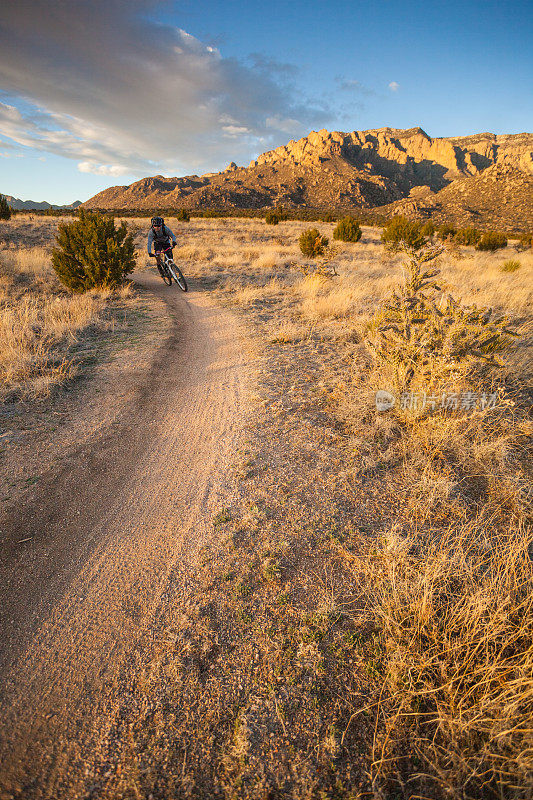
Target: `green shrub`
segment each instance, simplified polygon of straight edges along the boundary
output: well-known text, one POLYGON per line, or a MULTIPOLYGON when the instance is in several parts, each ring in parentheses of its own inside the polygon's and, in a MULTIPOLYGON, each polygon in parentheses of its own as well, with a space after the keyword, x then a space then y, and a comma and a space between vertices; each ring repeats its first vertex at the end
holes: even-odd
POLYGON ((457 229, 453 226, 449 224, 445 224, 439 228, 438 232, 438 236, 442 241, 453 238, 457 234, 457 229))
POLYGON ((177 214, 177 220, 180 221, 186 222, 190 222, 190 213, 185 209, 180 209, 177 214))
POLYGON ((489 251, 494 252, 495 250, 503 248, 507 246, 507 239, 504 234, 496 232, 486 232, 480 239, 476 246, 476 249, 482 251, 489 251))
POLYGON ((4 220, 8 220, 11 218, 12 210, 8 203, 6 197, 0 193, 0 219, 4 220))
POLYGON ((533 234, 531 233, 525 233, 520 236, 520 237, 519 241, 522 246, 526 248, 533 247, 533 234))
POLYGON ((302 254, 307 257, 311 258, 325 254, 324 253, 325 249, 328 245, 329 241, 327 237, 321 235, 317 229, 313 228, 303 232, 299 238, 299 244, 302 254))
POLYGON ((444 292, 434 279, 439 271, 427 266, 443 252, 441 245, 418 252, 411 250, 404 271, 404 281, 397 286, 368 326, 367 342, 377 362, 393 371, 396 388, 401 391, 410 385, 413 380, 423 378, 427 386, 434 378, 445 379, 470 363, 481 360, 493 364, 498 364, 496 356, 509 347, 515 332, 509 329, 507 319, 492 319, 492 310, 463 305, 444 292))
POLYGON ((436 229, 433 221, 429 220, 423 224, 421 228, 421 232, 424 236, 429 237, 434 235, 436 229))
POLYGON ((334 239, 346 242, 356 242, 360 240, 362 235, 362 231, 359 223, 355 218, 348 216, 341 219, 334 230, 333 235, 334 239))
POLYGON ((275 211, 269 210, 266 214, 265 216, 265 220, 267 224, 272 225, 276 225, 280 222, 280 218, 279 214, 275 211))
POLYGON ((426 244, 426 240, 421 231, 422 226, 420 222, 410 220, 402 216, 395 216, 384 226, 382 234, 381 240, 389 250, 398 251, 403 245, 418 250, 426 244))
POLYGON ((506 272, 514 272, 520 268, 521 264, 518 260, 511 259, 504 262, 500 267, 501 271, 506 272))
POLYGON ((60 224, 57 238, 58 246, 52 252, 52 265, 61 282, 68 288, 78 294, 94 287, 115 287, 123 282, 127 274, 131 273, 135 267, 133 237, 128 232, 124 222, 116 229, 113 217, 86 211, 81 209, 77 221, 60 224))
POLYGON ((473 227, 467 227, 469 228, 458 229, 454 237, 455 242, 458 244, 468 246, 475 246, 479 242, 481 238, 481 234, 478 230, 473 227))
POLYGON ((336 217, 333 213, 328 211, 322 216, 321 221, 328 223, 334 222, 336 221, 336 217))

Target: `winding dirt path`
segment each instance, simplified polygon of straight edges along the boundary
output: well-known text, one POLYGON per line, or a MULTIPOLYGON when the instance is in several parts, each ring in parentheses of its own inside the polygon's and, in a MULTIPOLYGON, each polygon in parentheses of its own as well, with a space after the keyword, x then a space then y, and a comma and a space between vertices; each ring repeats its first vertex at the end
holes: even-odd
POLYGON ((72 798, 84 795, 87 767, 101 750, 136 675, 136 669, 151 647, 146 635, 163 604, 187 591, 187 583, 194 579, 194 559, 201 546, 213 537, 212 515, 219 507, 221 489, 242 431, 247 402, 247 364, 235 321, 196 291, 184 295, 147 273, 136 276, 140 284, 162 297, 174 320, 170 334, 139 384, 135 396, 119 420, 68 456, 60 469, 42 477, 32 501, 1 519, 2 547, 0 554, 0 683, 2 692, 0 711, 0 797, 72 798), (21 552, 20 541, 30 539, 21 552))

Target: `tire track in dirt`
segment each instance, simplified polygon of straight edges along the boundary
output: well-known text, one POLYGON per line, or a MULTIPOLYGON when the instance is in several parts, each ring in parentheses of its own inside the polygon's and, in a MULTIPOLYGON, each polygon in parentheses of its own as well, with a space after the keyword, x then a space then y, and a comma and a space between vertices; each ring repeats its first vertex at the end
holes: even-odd
POLYGON ((0 575, 3 634, 1 655, 3 667, 0 748, 2 797, 77 797, 83 790, 86 768, 96 757, 122 703, 127 702, 127 687, 150 648, 146 633, 168 591, 177 597, 194 577, 194 558, 200 547, 213 536, 211 520, 242 430, 247 401, 247 361, 233 317, 210 304, 199 292, 183 295, 146 273, 138 277, 139 282, 163 298, 176 322, 123 418, 93 442, 71 455, 59 474, 43 475, 35 501, 9 513, 0 525, 4 538, 0 575), (25 556, 16 555, 19 540, 33 536, 25 556))

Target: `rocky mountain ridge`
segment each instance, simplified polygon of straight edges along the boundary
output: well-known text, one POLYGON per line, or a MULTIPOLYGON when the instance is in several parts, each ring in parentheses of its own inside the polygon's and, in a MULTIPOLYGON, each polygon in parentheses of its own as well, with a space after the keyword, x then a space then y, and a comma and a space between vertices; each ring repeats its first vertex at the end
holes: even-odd
POLYGON ((31 201, 33 200, 24 201, 13 196, 9 195, 4 195, 10 207, 14 210, 46 210, 51 209, 55 210, 66 209, 74 209, 81 205, 82 201, 77 200, 70 204, 66 205, 57 205, 51 204, 46 201, 31 201))
POLYGON ((172 178, 156 176, 143 179, 128 186, 115 186, 100 193, 82 205, 88 208, 137 210, 150 209, 260 209, 281 205, 290 209, 309 209, 353 212, 404 205, 408 214, 425 208, 425 214, 446 213, 445 206, 453 201, 455 186, 461 193, 456 197, 468 196, 475 217, 477 212, 475 191, 468 188, 482 175, 486 175, 483 194, 484 198, 478 221, 482 225, 493 193, 497 217, 505 195, 510 219, 516 209, 520 214, 519 225, 530 225, 527 215, 533 212, 533 200, 528 203, 527 192, 533 188, 533 134, 526 133, 503 135, 484 133, 464 137, 432 138, 418 126, 407 130, 387 128, 364 131, 343 132, 322 130, 264 153, 251 161, 248 167, 239 167, 233 161, 223 172, 172 178), (514 210, 513 199, 514 183, 521 197, 525 196, 514 210), (504 194, 496 187, 503 173, 507 175, 504 194), (434 203, 428 200, 433 196, 440 198, 434 203))
POLYGON ((250 163, 250 168, 262 165, 290 163, 304 165, 319 166, 336 157, 343 159, 357 168, 393 178, 397 182, 411 185, 424 184, 435 190, 442 188, 452 179, 461 175, 473 175, 496 163, 507 163, 533 175, 533 134, 497 135, 486 133, 468 137, 431 139, 421 128, 402 130, 383 128, 369 131, 348 133, 323 131, 314 132, 300 140, 267 152, 250 163))

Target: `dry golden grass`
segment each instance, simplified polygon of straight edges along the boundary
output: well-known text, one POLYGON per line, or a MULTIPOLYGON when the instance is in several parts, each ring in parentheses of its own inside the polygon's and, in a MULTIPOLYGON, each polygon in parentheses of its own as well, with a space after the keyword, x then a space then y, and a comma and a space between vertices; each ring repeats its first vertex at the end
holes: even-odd
MULTIPOLYGON (((72 377, 77 372, 71 351, 82 333, 90 325, 103 323, 100 314, 113 293, 108 290, 95 291, 82 295, 72 296, 63 290, 51 267, 49 246, 25 246, 27 221, 16 217, 9 230, 14 240, 0 248, 0 399, 10 396, 36 398, 49 394, 53 387, 72 377), (17 245, 16 238, 18 234, 23 238, 17 245)), ((46 236, 57 227, 48 223, 44 227, 46 236)), ((132 290, 127 286, 119 294, 126 295, 132 290)), ((34 238, 41 234, 37 224, 37 234, 34 238)))
POLYGON ((52 386, 72 376, 74 367, 66 352, 69 344, 75 341, 79 332, 98 319, 98 312, 102 305, 101 299, 94 295, 62 296, 43 298, 26 296, 17 301, 0 300, 0 397, 13 393, 25 397, 36 397, 48 394, 52 386))
MULTIPOLYGON (((202 767, 196 770, 179 757, 180 788, 190 769, 201 785, 205 773, 215 774, 230 796, 264 797, 271 790, 289 797, 404 798, 530 800, 533 783, 533 610, 532 565, 526 549, 531 539, 531 425, 524 393, 531 371, 530 319, 533 252, 520 253, 521 268, 512 273, 500 270, 513 248, 490 254, 457 247, 440 258, 441 279, 463 303, 491 307, 509 316, 521 335, 504 368, 461 372, 450 378, 443 390, 499 391, 495 407, 459 413, 399 409, 380 415, 375 411, 374 391, 387 387, 388 374, 373 362, 361 341, 365 327, 402 275, 402 255, 385 254, 378 229, 364 227, 360 243, 341 245, 334 262, 338 276, 301 275, 312 266, 299 253, 298 237, 310 224, 292 221, 269 227, 261 220, 193 219, 189 224, 167 219, 179 242, 174 254, 186 274, 252 319, 271 352, 270 382, 280 381, 281 398, 268 406, 270 458, 247 458, 242 470, 246 480, 256 481, 253 498, 243 488, 241 517, 223 516, 216 524, 229 526, 225 551, 208 555, 201 584, 187 599, 192 609, 181 641, 178 620, 166 632, 174 644, 161 665, 151 664, 149 688, 174 710, 172 720, 140 721, 137 735, 142 761, 145 736, 153 737, 152 749, 166 765, 170 739, 202 767), (319 396, 331 403, 319 407, 343 419, 343 451, 331 449, 327 469, 313 469, 329 445, 323 424, 315 419, 319 396), (330 482, 342 486, 336 518, 314 529, 306 516, 305 497, 328 498, 330 482), (384 509, 393 508, 397 523, 380 536, 358 533, 359 513, 378 516, 384 509), (274 420, 286 397, 292 405, 298 380, 305 388, 283 430, 274 420), (336 356, 345 366, 342 381, 328 387, 328 360, 336 356), (279 448, 286 448, 294 471, 278 474, 279 448), (357 493, 349 512, 343 507, 357 478, 357 493), (297 432, 307 451, 289 451, 297 432), (352 514, 354 523, 339 532, 343 514, 352 514), (278 365, 280 353, 297 353, 301 355, 278 365), (306 373, 309 357, 318 359, 313 371, 306 373)), ((148 219, 126 220, 137 227, 138 266, 152 265, 145 253, 148 219)), ((67 307, 48 336, 76 337, 76 310, 71 332, 67 307)), ((20 329, 28 336, 40 312, 29 301, 20 329)), ((319 232, 331 237, 333 224, 318 223, 319 232)), ((182 605, 172 611, 181 620, 182 605)))
MULTIPOLYGON (((359 586, 374 633, 374 653, 366 667, 375 674, 380 696, 373 707, 374 731, 369 765, 374 796, 481 798, 527 798, 533 785, 533 688, 532 569, 526 550, 530 537, 530 444, 533 428, 519 390, 527 384, 531 366, 530 323, 533 253, 520 254, 521 268, 510 274, 500 270, 511 249, 493 254, 478 253, 471 248, 455 248, 440 257, 441 283, 464 303, 491 308, 510 317, 520 335, 503 368, 456 372, 442 389, 499 392, 496 407, 454 414, 402 411, 376 415, 373 393, 386 386, 387 374, 373 365, 362 345, 354 349, 353 344, 402 275, 402 255, 385 254, 376 229, 364 228, 362 242, 342 247, 335 257, 336 277, 301 273, 307 264, 298 252, 297 239, 305 223, 282 223, 273 231, 259 221, 196 222, 184 230, 188 246, 216 250, 214 258, 189 267, 208 279, 218 270, 218 286, 229 301, 243 307, 275 301, 277 310, 265 323, 269 342, 295 345, 318 335, 340 343, 338 332, 352 329, 353 371, 347 373, 348 391, 340 398, 339 411, 352 433, 349 448, 360 473, 390 481, 402 510, 402 521, 378 542, 361 539, 358 547, 339 548, 359 586)), ((322 669, 317 644, 304 643, 295 656, 322 669)), ((234 745, 241 755, 247 741, 245 720, 237 721, 234 745)), ((338 753, 341 737, 331 732, 328 752, 338 753)), ((341 611, 332 593, 325 618, 341 611)), ((331 236, 331 226, 321 224, 321 232, 331 236)))
POLYGON ((532 570, 526 549, 530 538, 520 524, 493 536, 494 520, 488 517, 449 530, 436 540, 422 541, 420 536, 401 536, 397 530, 389 531, 371 553, 362 541, 360 555, 352 561, 352 568, 367 589, 367 612, 379 635, 384 684, 376 712, 379 722, 373 743, 372 766, 374 786, 393 788, 403 772, 405 789, 424 796, 473 797, 527 797, 533 781, 533 611, 532 570))

